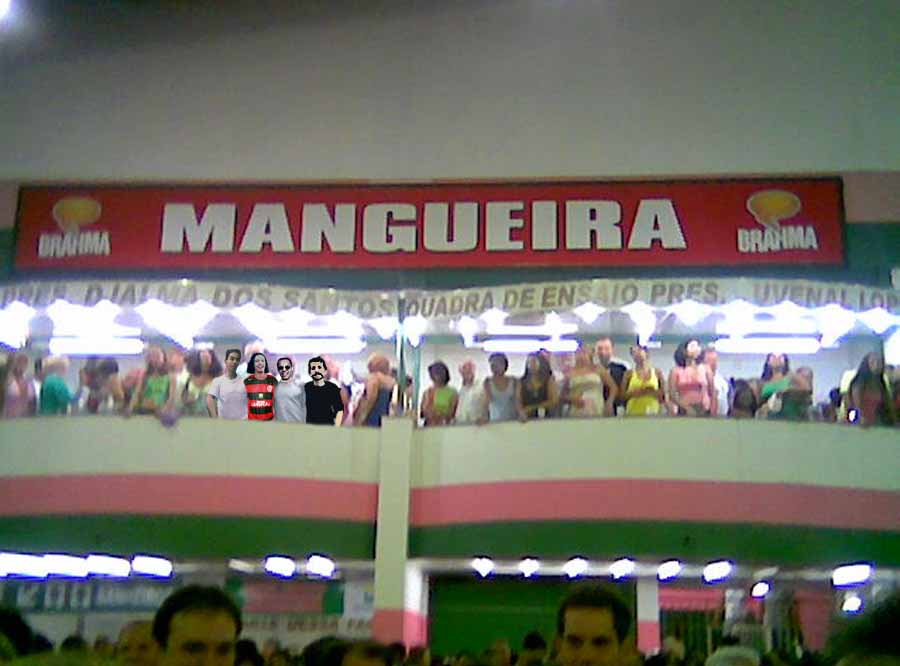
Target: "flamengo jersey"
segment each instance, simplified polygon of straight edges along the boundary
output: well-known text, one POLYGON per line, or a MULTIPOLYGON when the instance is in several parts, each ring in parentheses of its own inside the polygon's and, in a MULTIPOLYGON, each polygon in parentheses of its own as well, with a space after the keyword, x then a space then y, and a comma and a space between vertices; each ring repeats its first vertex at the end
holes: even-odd
POLYGON ((274 416, 274 390, 278 380, 272 375, 268 375, 263 379, 257 379, 254 375, 250 375, 244 381, 248 402, 248 420, 272 420, 274 416))

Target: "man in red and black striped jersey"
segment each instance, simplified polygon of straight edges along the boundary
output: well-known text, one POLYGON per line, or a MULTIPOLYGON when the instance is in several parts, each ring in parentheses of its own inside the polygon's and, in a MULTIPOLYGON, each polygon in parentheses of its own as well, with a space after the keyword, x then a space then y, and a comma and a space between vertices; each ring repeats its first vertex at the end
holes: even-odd
POLYGON ((248 420, 254 420, 266 421, 274 419, 274 391, 278 381, 269 372, 266 356, 262 353, 257 352, 250 357, 247 368, 248 376, 244 381, 248 402, 248 420))

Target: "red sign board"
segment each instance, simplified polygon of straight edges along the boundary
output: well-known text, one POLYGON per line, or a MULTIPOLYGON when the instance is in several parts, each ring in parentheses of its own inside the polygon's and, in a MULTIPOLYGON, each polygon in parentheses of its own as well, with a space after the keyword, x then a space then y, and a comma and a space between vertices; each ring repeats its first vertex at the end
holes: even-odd
POLYGON ((409 185, 246 186, 109 186, 25 187, 20 194, 15 267, 29 271, 77 270, 379 268, 386 269, 537 266, 718 266, 801 263, 836 264, 843 263, 843 211, 840 179, 747 179, 714 181, 435 184, 409 185))

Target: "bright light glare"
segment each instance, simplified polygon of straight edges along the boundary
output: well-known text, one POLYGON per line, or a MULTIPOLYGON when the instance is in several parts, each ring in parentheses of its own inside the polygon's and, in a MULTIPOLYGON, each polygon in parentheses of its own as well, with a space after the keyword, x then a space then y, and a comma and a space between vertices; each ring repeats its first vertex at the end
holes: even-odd
POLYGON ((636 564, 633 560, 626 558, 622 558, 617 560, 610 565, 609 570, 614 579, 618 579, 626 577, 634 573, 636 564))
POLYGON ((635 325, 637 331, 640 344, 645 344, 652 335, 655 330, 657 323, 655 311, 652 307, 641 301, 636 301, 619 309, 629 316, 635 325))
POLYGON ((52 355, 60 356, 109 355, 138 355, 144 352, 144 342, 138 338, 128 338, 94 336, 90 337, 53 337, 49 342, 49 350, 52 355))
POLYGON ((672 579, 677 577, 682 570, 682 564, 677 560, 670 560, 660 564, 657 573, 659 580, 663 581, 672 579))
POLYGON ((44 578, 48 575, 46 562, 42 556, 5 552, 0 552, 0 577, 4 577, 8 575, 14 575, 31 577, 36 578, 44 578))
POLYGON ((170 339, 185 349, 190 349, 193 345, 195 335, 218 313, 218 309, 205 301, 201 300, 184 307, 174 306, 156 299, 152 299, 135 308, 145 322, 170 339))
POLYGON ((0 343, 16 349, 23 347, 27 340, 29 333, 29 323, 36 313, 34 309, 18 301, 15 301, 0 311, 0 343))
POLYGON ((800 355, 805 354, 815 354, 821 347, 819 340, 815 338, 787 337, 770 337, 752 338, 730 337, 728 338, 721 338, 715 342, 715 347, 718 352, 728 354, 765 354, 774 353, 800 355))
POLYGON ((131 562, 132 571, 136 574, 167 578, 171 576, 173 571, 173 565, 171 561, 165 558, 150 556, 135 556, 131 562))
POLYGON ((769 593, 770 589, 769 583, 762 581, 756 583, 753 587, 751 591, 751 596, 755 598, 763 598, 769 593))
POLYGON ((282 556, 270 556, 265 559, 264 568, 270 574, 281 577, 288 578, 292 577, 296 570, 296 562, 290 558, 282 556))
POLYGON ((683 323, 688 326, 694 326, 708 316, 712 310, 711 306, 692 300, 685 300, 668 307, 667 311, 673 314, 683 323))
POLYGON ((887 329, 896 324, 900 324, 900 318, 893 315, 883 308, 879 307, 858 314, 856 318, 861 321, 875 333, 879 335, 885 332, 887 329))
POLYGON ((723 580, 731 574, 733 567, 732 563, 728 561, 719 561, 710 563, 703 569, 703 580, 708 583, 711 583, 723 580))
POLYGON ((832 581, 834 586, 838 587, 864 584, 871 578, 872 572, 872 566, 868 564, 854 564, 839 567, 834 570, 832 574, 832 581))
POLYGON ((570 578, 575 578, 586 573, 588 566, 588 562, 583 558, 577 557, 569 560, 563 567, 563 572, 570 578))
POLYGON ((0 20, 5 19, 8 15, 10 11, 11 7, 11 0, 0 0, 0 20))
POLYGON ((574 352, 578 347, 578 341, 573 339, 536 339, 530 338, 508 339, 501 338, 483 341, 482 347, 485 352, 524 353, 531 353, 545 349, 551 352, 574 352))
POLYGON ((355 354, 366 348, 365 340, 350 338, 285 338, 268 339, 265 344, 266 349, 276 353, 319 354, 325 353, 334 354, 355 354))
POLYGON ((466 347, 471 347, 474 343, 474 338, 479 329, 478 323, 473 317, 464 316, 456 323, 456 329, 462 337, 466 347))
POLYGON ((417 315, 405 318, 402 324, 402 328, 404 335, 413 347, 418 347, 421 342, 422 337, 428 328, 428 320, 420 315, 417 315))
POLYGON ((524 558, 518 565, 518 569, 526 579, 532 576, 540 569, 540 564, 538 560, 531 558, 524 558))
POLYGON ((396 317, 384 316, 383 317, 375 318, 368 320, 367 322, 377 333, 382 340, 391 340, 399 327, 399 321, 396 317))
MULTIPOLYGON (((114 338, 119 337, 138 337, 141 333, 141 328, 121 326, 113 321, 122 309, 118 306, 105 299, 92 306, 74 305, 58 298, 45 311, 54 323, 53 334, 57 336, 92 337, 114 338)), ((112 355, 116 352, 106 352, 112 355)))
POLYGON ((492 573, 495 567, 494 563, 490 558, 482 557, 477 557, 472 560, 471 565, 474 570, 483 578, 492 573))
POLYGON ((509 315, 505 312, 496 308, 491 308, 480 315, 480 318, 485 322, 488 327, 500 326, 509 315))
POLYGON ((129 576, 131 569, 131 564, 127 559, 116 557, 101 555, 89 555, 86 560, 87 570, 90 575, 99 575, 124 578, 129 576))
POLYGON ((85 578, 88 574, 88 566, 85 558, 61 554, 46 554, 43 557, 48 575, 57 575, 70 577, 85 578))
POLYGON ((602 314, 606 311, 606 308, 601 307, 591 302, 587 302, 575 308, 573 312, 577 316, 586 324, 590 325, 602 314))
POLYGON ((846 597, 842 605, 842 611, 851 614, 858 613, 862 608, 862 599, 856 595, 846 597))
POLYGON ((307 559, 306 568, 306 573, 316 575, 325 578, 330 578, 334 573, 336 565, 334 561, 329 558, 319 555, 312 555, 307 559))

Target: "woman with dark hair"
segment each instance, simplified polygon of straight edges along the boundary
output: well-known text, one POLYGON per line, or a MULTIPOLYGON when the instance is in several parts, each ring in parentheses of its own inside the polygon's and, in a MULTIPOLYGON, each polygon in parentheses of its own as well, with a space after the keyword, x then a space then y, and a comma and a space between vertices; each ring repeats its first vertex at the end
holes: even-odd
POLYGON ((482 412, 487 415, 490 422, 499 422, 515 420, 519 414, 519 383, 517 379, 506 374, 510 362, 505 354, 497 352, 490 355, 488 360, 491 371, 491 376, 485 379, 483 385, 484 406, 482 412))
POLYGON ((697 339, 684 340, 675 350, 674 357, 676 365, 670 372, 668 382, 670 408, 675 416, 708 416, 715 413, 717 399, 712 371, 705 365, 698 362, 701 352, 701 347, 697 339))
POLYGON ((781 354, 769 353, 766 358, 761 376, 761 385, 759 398, 761 405, 765 403, 776 393, 782 392, 786 390, 790 387, 791 381, 789 374, 790 370, 789 358, 785 355, 781 354))
POLYGON ((649 358, 649 350, 647 346, 636 344, 630 350, 634 365, 633 369, 626 372, 623 381, 624 394, 623 398, 626 403, 626 416, 654 416, 659 415, 665 402, 666 390, 662 372, 651 365, 649 358))
POLYGON ((449 386, 450 378, 450 373, 446 364, 441 361, 437 361, 428 367, 428 372, 433 384, 423 395, 421 414, 426 427, 430 426, 445 425, 452 423, 455 417, 458 403, 458 394, 455 388, 449 386))
POLYGON ((875 425, 893 425, 896 419, 891 391, 884 370, 884 358, 879 352, 869 352, 862 360, 855 376, 850 385, 849 392, 849 407, 857 411, 859 423, 864 426, 875 425))
POLYGON ((80 372, 80 378, 83 389, 80 398, 80 411, 92 414, 112 414, 121 412, 125 402, 125 394, 119 374, 119 367, 117 361, 111 357, 103 358, 90 358, 80 372))
POLYGON ((248 402, 248 420, 270 421, 274 419, 274 390, 278 380, 269 371, 266 354, 257 351, 250 356, 247 366, 248 375, 244 381, 248 402))
POLYGON ((213 349, 193 350, 186 355, 185 366, 188 371, 189 375, 181 394, 182 408, 182 414, 192 416, 209 416, 206 398, 212 381, 216 377, 222 374, 223 368, 213 349))
POLYGON ((525 420, 539 418, 546 418, 558 404, 559 396, 558 388, 549 363, 546 357, 539 353, 530 353, 526 360, 526 368, 520 384, 519 401, 520 419, 525 420))

